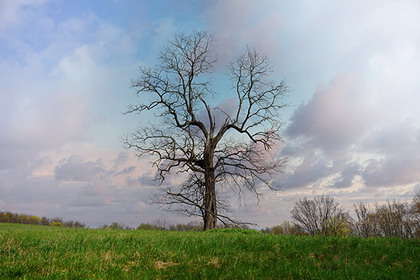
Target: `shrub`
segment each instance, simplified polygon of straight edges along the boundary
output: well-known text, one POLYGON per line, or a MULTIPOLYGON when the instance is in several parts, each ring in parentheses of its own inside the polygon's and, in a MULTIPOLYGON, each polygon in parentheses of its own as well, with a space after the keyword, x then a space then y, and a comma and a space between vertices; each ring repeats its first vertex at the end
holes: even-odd
POLYGON ((304 235, 305 233, 299 227, 288 221, 286 221, 281 224, 273 227, 262 230, 265 233, 280 235, 304 235))
POLYGON ((63 225, 64 224, 58 221, 54 221, 52 222, 48 225, 53 226, 62 227, 63 225))

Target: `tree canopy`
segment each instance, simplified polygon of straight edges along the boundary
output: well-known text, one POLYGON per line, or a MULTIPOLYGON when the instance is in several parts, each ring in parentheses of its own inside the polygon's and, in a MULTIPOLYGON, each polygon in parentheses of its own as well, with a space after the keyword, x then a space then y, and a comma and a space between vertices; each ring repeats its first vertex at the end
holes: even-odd
POLYGON ((133 85, 142 102, 130 106, 128 113, 136 113, 153 110, 157 117, 156 123, 143 126, 134 132, 125 142, 129 148, 134 149, 139 157, 150 156, 157 171, 157 180, 163 181, 171 174, 175 174, 184 179, 182 183, 168 188, 161 201, 188 215, 196 215, 203 218, 204 229, 215 228, 217 220, 227 225, 240 223, 224 213, 227 206, 217 195, 219 185, 228 185, 240 191, 246 189, 258 195, 257 186, 262 183, 271 188, 271 175, 279 171, 286 160, 277 156, 276 149, 281 142, 280 131, 280 111, 285 106, 282 99, 287 89, 284 82, 274 82, 269 79, 271 70, 268 58, 250 49, 228 65, 228 73, 233 89, 217 93, 211 81, 215 74, 216 59, 212 51, 212 37, 203 31, 189 35, 177 35, 160 54, 159 63, 154 67, 143 67, 140 71, 140 76, 133 85), (221 106, 222 102, 230 106, 221 106))

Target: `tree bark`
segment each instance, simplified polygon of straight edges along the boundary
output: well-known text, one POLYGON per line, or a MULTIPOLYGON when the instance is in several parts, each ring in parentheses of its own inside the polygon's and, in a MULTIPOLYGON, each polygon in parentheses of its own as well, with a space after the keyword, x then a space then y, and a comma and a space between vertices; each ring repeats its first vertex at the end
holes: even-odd
POLYGON ((217 215, 216 200, 216 199, 214 171, 212 169, 211 171, 205 173, 205 188, 204 207, 205 205, 204 211, 204 215, 203 219, 204 223, 204 230, 216 228, 217 215))
POLYGON ((213 161, 214 153, 211 148, 211 151, 207 151, 205 154, 205 185, 204 206, 203 229, 205 230, 212 229, 216 227, 217 219, 216 192, 215 187, 215 173, 213 165, 213 161))

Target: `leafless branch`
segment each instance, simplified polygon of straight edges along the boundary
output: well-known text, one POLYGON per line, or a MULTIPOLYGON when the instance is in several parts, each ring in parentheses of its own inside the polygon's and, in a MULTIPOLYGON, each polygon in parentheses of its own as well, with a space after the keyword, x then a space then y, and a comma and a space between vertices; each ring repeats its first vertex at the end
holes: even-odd
POLYGON ((176 191, 167 191, 165 203, 169 205, 184 205, 183 212, 188 215, 197 215, 203 217, 205 229, 214 227, 217 220, 223 223, 240 223, 221 213, 224 207, 217 195, 216 186, 222 184, 230 184, 239 190, 246 189, 253 192, 258 196, 257 186, 261 184, 271 187, 271 175, 280 170, 285 163, 285 159, 280 159, 275 151, 281 140, 279 129, 279 112, 284 106, 281 100, 287 90, 284 82, 274 83, 269 80, 270 68, 268 59, 249 49, 230 66, 230 71, 237 105, 232 112, 226 112, 214 105, 209 97, 211 85, 209 79, 215 61, 210 54, 212 39, 207 33, 199 32, 192 35, 178 35, 160 55, 160 63, 155 68, 140 68, 140 78, 132 84, 143 102, 129 107, 128 113, 139 113, 152 110, 161 121, 158 126, 144 126, 125 140, 126 147, 136 150, 138 157, 149 155, 154 158, 153 164, 157 170, 158 178, 162 183, 169 174, 177 173, 184 177, 185 181, 176 191), (217 121, 222 116, 221 124, 217 121))

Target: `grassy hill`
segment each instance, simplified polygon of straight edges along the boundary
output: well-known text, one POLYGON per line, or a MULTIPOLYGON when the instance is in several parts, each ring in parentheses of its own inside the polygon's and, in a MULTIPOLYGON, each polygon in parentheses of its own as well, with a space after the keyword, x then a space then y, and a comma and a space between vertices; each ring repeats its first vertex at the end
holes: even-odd
POLYGON ((56 227, 10 224, 0 224, 0 279, 235 279, 411 279, 420 279, 420 240, 410 240, 375 238, 362 239, 358 238, 347 238, 267 235, 258 232, 235 230, 220 230, 212 232, 183 232, 74 229, 56 227))

